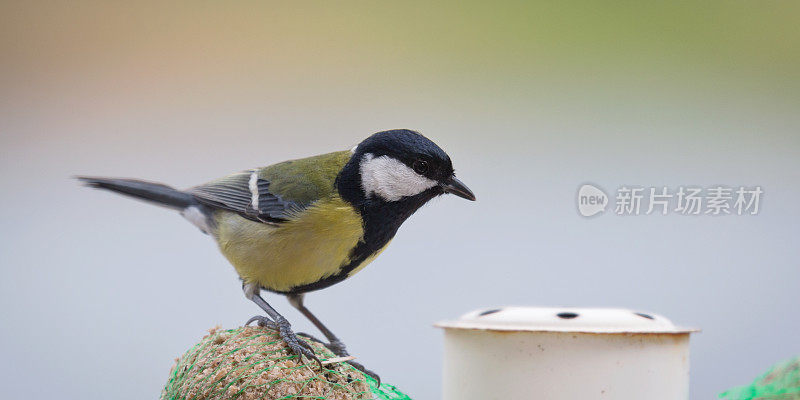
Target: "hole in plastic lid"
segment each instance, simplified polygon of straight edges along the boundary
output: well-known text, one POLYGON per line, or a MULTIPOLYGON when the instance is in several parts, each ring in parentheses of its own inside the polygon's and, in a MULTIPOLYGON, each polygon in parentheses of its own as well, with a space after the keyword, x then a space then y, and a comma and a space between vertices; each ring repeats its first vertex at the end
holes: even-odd
POLYGON ((641 317, 652 320, 654 319, 654 317, 648 314, 636 312, 634 314, 641 317))

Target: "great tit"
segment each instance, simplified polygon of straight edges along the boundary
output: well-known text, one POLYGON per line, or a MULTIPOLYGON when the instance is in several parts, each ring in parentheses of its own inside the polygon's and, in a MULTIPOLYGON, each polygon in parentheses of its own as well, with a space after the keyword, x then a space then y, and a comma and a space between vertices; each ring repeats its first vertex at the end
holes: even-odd
POLYGON ((400 129, 375 133, 350 150, 293 160, 237 173, 182 191, 162 184, 129 179, 77 177, 89 186, 109 190, 179 210, 184 217, 213 238, 241 278, 245 296, 262 308, 267 315, 254 317, 250 321, 275 328, 293 353, 318 361, 310 345, 296 337, 288 321, 261 297, 261 289, 287 296, 290 303, 311 321, 330 342, 326 345, 338 356, 348 356, 343 343, 304 306, 304 293, 325 288, 342 281, 360 271, 385 249, 403 222, 433 197, 448 193, 473 201, 475 197, 469 188, 456 178, 450 158, 439 146, 416 131, 400 129))

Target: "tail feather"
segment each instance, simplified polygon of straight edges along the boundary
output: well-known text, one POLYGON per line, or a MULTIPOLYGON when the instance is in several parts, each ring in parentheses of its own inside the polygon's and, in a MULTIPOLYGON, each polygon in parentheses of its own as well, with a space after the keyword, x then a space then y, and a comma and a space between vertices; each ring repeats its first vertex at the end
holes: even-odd
POLYGON ((78 179, 90 187, 105 189, 126 195, 132 197, 152 202, 169 207, 181 210, 196 204, 198 204, 192 195, 162 184, 131 179, 108 178, 79 176, 78 179))

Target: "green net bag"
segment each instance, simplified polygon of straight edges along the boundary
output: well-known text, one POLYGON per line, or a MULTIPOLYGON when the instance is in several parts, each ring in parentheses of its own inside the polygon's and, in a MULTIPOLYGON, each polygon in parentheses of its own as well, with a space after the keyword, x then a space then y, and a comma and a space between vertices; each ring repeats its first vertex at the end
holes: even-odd
POLYGON ((323 363, 323 370, 312 362, 301 363, 299 357, 291 353, 275 331, 260 327, 244 327, 230 330, 211 329, 205 337, 176 361, 161 395, 162 400, 194 399, 198 400, 213 399, 268 400, 311 399, 348 400, 359 399, 411 399, 391 385, 383 384, 378 389, 377 382, 338 358, 321 344, 308 340, 323 363))
POLYGON ((727 391, 719 395, 720 398, 728 400, 800 400, 800 356, 791 360, 776 365, 764 374, 756 379, 751 385, 735 388, 727 391))

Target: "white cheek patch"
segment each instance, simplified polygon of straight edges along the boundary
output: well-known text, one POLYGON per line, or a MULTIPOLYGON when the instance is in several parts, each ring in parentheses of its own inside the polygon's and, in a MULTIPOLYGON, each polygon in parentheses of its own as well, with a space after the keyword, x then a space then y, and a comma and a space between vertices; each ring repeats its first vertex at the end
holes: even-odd
POLYGON ((397 201, 403 197, 416 195, 437 185, 437 182, 426 177, 418 174, 400 161, 388 156, 375 157, 371 154, 365 154, 360 162, 361 184, 364 191, 368 197, 375 194, 387 201, 397 201))

